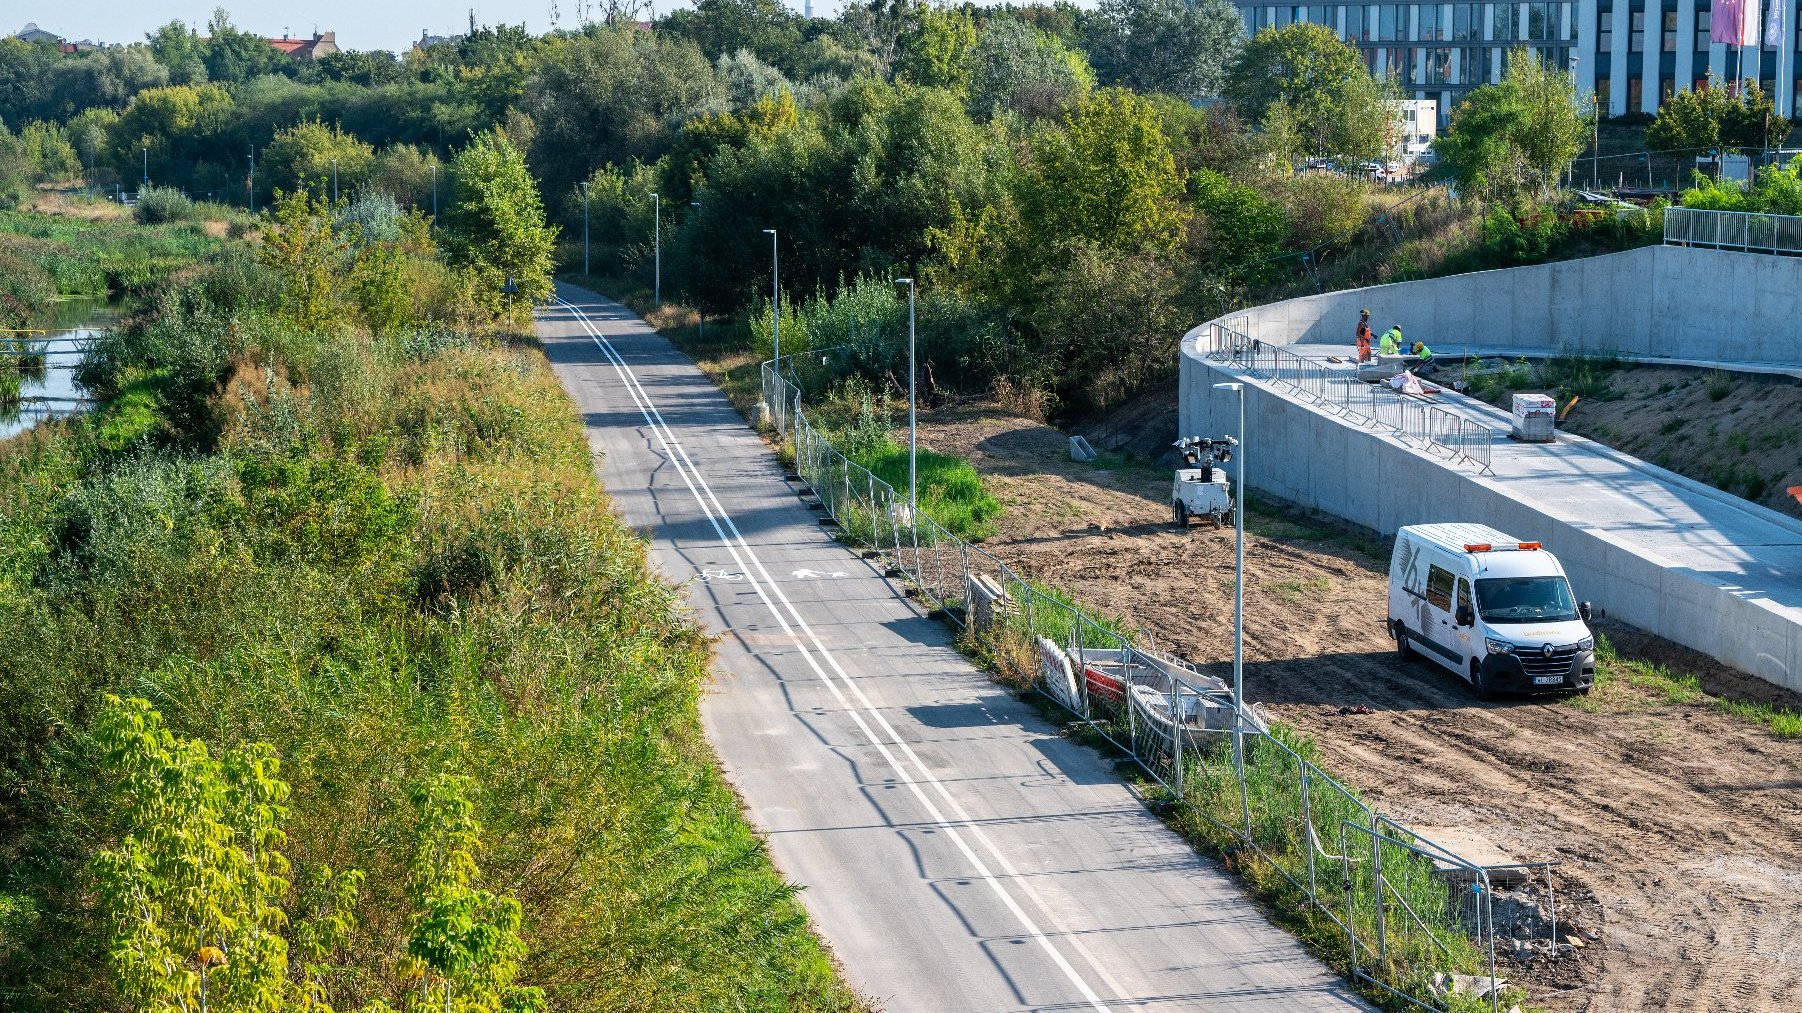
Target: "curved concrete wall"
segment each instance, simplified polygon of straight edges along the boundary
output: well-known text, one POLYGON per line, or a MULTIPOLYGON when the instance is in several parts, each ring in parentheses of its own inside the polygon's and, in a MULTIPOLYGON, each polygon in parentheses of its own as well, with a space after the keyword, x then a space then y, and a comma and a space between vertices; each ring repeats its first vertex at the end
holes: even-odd
MULTIPOLYGON (((1802 601, 1726 584, 1720 576, 1673 564, 1607 530, 1610 518, 1565 516, 1558 504, 1533 503, 1520 484, 1475 473, 1253 381, 1246 384, 1245 460, 1254 487, 1296 504, 1329 513, 1391 536, 1403 524, 1477 520, 1521 537, 1542 540, 1564 563, 1577 594, 1621 620, 1670 639, 1780 686, 1802 692, 1802 601)), ((1593 259, 1288 300, 1222 318, 1260 340, 1281 344, 1348 340, 1359 306, 1369 305, 1378 321, 1400 321, 1405 330, 1432 335, 1485 320, 1519 328, 1552 328, 1553 344, 1574 344, 1646 354, 1672 354, 1651 331, 1667 336, 1712 325, 1735 350, 1714 349, 1710 356, 1725 359, 1775 355, 1798 323, 1775 320, 1776 307, 1787 300, 1802 315, 1802 260, 1658 247, 1593 259), (1737 271, 1755 280, 1725 292, 1705 289, 1737 271), (1661 283, 1672 301, 1700 309, 1655 313, 1661 283), (1780 275, 1786 288, 1752 296, 1745 285, 1773 286, 1780 275), (1697 298, 1678 301, 1679 274, 1697 298), (1691 277, 1683 272, 1698 262, 1709 266, 1691 277), (1620 297, 1649 290, 1650 299, 1620 297), (1566 317, 1579 323, 1551 326, 1566 317)), ((1236 432, 1236 405, 1231 394, 1212 390, 1213 382, 1246 379, 1231 368, 1207 359, 1201 344, 1210 324, 1188 332, 1181 345, 1178 435, 1236 432)), ((1726 496, 1651 468, 1696 496, 1726 496)), ((1776 521, 1802 536, 1802 525, 1767 510, 1776 521)), ((1373 624, 1382 622, 1384 603, 1368 602, 1373 624)))
POLYGON ((1657 245, 1605 256, 1299 297, 1234 314, 1250 321, 1249 334, 1270 343, 1350 343, 1360 307, 1370 307, 1377 331, 1399 322, 1406 336, 1436 345, 1517 346, 1788 365, 1802 363, 1802 258, 1657 245))

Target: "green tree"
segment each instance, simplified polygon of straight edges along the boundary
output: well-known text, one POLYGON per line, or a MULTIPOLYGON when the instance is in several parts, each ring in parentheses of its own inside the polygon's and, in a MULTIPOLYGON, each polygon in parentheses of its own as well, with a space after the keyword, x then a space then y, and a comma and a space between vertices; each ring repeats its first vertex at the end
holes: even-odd
POLYGON ((669 30, 692 41, 710 59, 748 49, 764 61, 787 70, 794 69, 791 62, 801 45, 800 17, 778 0, 697 0, 692 11, 677 11, 664 21, 669 30))
POLYGON ((1227 68, 1242 44, 1243 20, 1238 10, 1225 0, 1103 0, 1093 18, 1087 21, 1087 45, 1100 80, 1146 92, 1159 92, 1194 100, 1219 93, 1227 68))
POLYGON ((1030 249, 1048 249, 1061 241, 1080 241, 1101 250, 1124 252, 1173 249, 1186 217, 1183 180, 1155 109, 1143 98, 1121 89, 1104 89, 1081 99, 1066 117, 1062 130, 1043 130, 1033 139, 1031 164, 1022 179, 1025 186, 1021 201, 1030 249))
POLYGON ((116 790, 125 833, 117 847, 99 853, 95 862, 101 901, 112 928, 107 958, 119 993, 137 1008, 159 1010, 279 1010, 286 980, 288 947, 281 933, 286 918, 279 904, 288 888, 288 864, 281 851, 288 787, 278 776, 280 764, 269 745, 258 743, 212 757, 203 742, 174 737, 146 701, 108 696, 96 733, 116 790))
POLYGON ((467 778, 441 773, 417 789, 413 799, 420 816, 409 892, 416 910, 407 945, 408 952, 427 972, 420 977, 419 1007, 451 1013, 534 1013, 545 1009, 542 990, 514 984, 527 948, 520 937, 521 909, 518 900, 475 887, 480 871, 474 856, 481 833, 469 796, 472 789, 467 778))
POLYGON ((292 193, 278 195, 271 213, 272 227, 266 230, 259 252, 261 261, 278 272, 283 280, 280 308, 282 315, 304 330, 319 333, 332 328, 342 319, 340 273, 349 263, 356 237, 354 225, 348 232, 336 228, 328 199, 299 189, 292 193))
POLYGON ((1699 152, 1736 151, 1765 147, 1770 139, 1787 137, 1790 120, 1775 114, 1771 99, 1755 84, 1750 84, 1736 95, 1711 76, 1707 86, 1679 91, 1663 102, 1654 121, 1647 129, 1647 145, 1655 149, 1666 150, 1694 149, 1699 152))
POLYGON ((968 90, 971 56, 978 36, 975 23, 969 12, 958 8, 936 8, 921 4, 915 7, 912 26, 900 39, 900 52, 895 68, 896 79, 927 86, 944 88, 963 95, 968 90))
POLYGON ((1466 192, 1508 202, 1547 198, 1559 177, 1583 147, 1590 131, 1589 117, 1578 109, 1573 80, 1569 74, 1545 67, 1529 50, 1522 48, 1509 54, 1508 75, 1502 82, 1478 88, 1454 110, 1448 130, 1435 143, 1441 174, 1455 181, 1466 192))
POLYGON ((669 124, 684 121, 723 94, 711 60, 690 40, 664 32, 640 32, 636 28, 596 26, 578 36, 557 40, 547 51, 521 105, 538 126, 532 148, 534 164, 548 193, 564 193, 589 174, 596 165, 623 164, 635 157, 653 161, 670 144, 669 124))
POLYGON ((229 126, 235 109, 231 94, 217 83, 150 88, 137 94, 110 129, 113 168, 125 179, 138 178, 143 149, 149 148, 150 170, 160 179, 166 167, 197 162, 201 154, 217 147, 219 135, 229 126))
POLYGON ((367 176, 375 160, 374 148, 336 127, 313 119, 279 131, 259 154, 257 180, 260 199, 267 200, 276 190, 313 189, 330 195, 335 161, 341 195, 357 188, 367 176))
POLYGON ((970 111, 986 117, 999 108, 1036 116, 1057 115, 1069 101, 1093 88, 1094 75, 1084 55, 1055 38, 1013 18, 994 20, 983 28, 971 53, 970 111))
POLYGON ((170 84, 189 84, 204 83, 208 78, 205 56, 207 45, 195 31, 179 20, 172 20, 146 35, 147 43, 155 59, 168 70, 170 84))
POLYGON ((232 25, 228 13, 222 8, 216 8, 208 24, 208 35, 202 56, 208 79, 216 82, 241 83, 261 75, 292 73, 295 69, 295 61, 274 48, 261 36, 241 31, 232 25))
POLYGON ((415 145, 394 145, 375 155, 363 180, 363 188, 366 192, 387 194, 403 206, 430 210, 431 204, 433 175, 439 164, 437 156, 415 145))
POLYGON ((1273 105, 1285 104, 1289 123, 1309 154, 1355 161, 1382 155, 1390 120, 1384 101, 1389 97, 1368 72, 1360 54, 1326 27, 1306 22, 1261 31, 1243 47, 1233 64, 1225 91, 1247 121, 1263 123, 1273 105))
POLYGON ((1590 135, 1589 117, 1579 109, 1573 75, 1565 71, 1551 67, 1536 54, 1522 46, 1509 53, 1507 79, 1520 95, 1522 119, 1511 133, 1511 140, 1518 148, 1542 197, 1548 197, 1551 189, 1584 146, 1590 135))
POLYGON ((442 217, 445 235, 444 245, 452 263, 471 272, 475 299, 492 310, 499 310, 508 302, 502 288, 510 278, 517 287, 519 298, 513 308, 525 312, 533 302, 548 298, 552 291, 552 253, 557 231, 546 223, 540 194, 521 153, 505 136, 492 132, 479 135, 455 154, 448 169, 450 201, 442 217))

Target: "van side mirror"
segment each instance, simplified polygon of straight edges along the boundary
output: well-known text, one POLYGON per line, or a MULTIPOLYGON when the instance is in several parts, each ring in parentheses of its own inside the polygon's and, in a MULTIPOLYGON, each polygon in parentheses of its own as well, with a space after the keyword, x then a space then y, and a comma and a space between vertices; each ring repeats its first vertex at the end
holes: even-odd
POLYGON ((1455 612, 1454 619, 1458 626, 1465 627, 1474 625, 1474 611, 1471 605, 1459 605, 1455 612))
POLYGON ((1578 613, 1581 619, 1586 623, 1592 620, 1592 610, 1590 602, 1585 601, 1580 603, 1578 607, 1578 613))

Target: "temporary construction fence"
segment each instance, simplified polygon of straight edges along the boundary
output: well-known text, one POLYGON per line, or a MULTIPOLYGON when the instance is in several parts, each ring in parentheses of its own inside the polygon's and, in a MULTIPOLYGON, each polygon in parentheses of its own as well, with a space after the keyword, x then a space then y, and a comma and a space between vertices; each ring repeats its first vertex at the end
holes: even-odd
POLYGON ((1361 427, 1388 429, 1403 439, 1477 466, 1482 472, 1490 472, 1492 447, 1498 431, 1416 396, 1400 394, 1383 385, 1363 382, 1352 371, 1332 368, 1300 356, 1283 347, 1254 339, 1237 327, 1217 322, 1208 325, 1206 351, 1214 361, 1233 363, 1251 377, 1286 387, 1301 397, 1361 427))
POLYGON ((1354 981, 1427 1011, 1503 1010, 1490 872, 1376 811, 1312 762, 1312 746, 1267 720, 1256 705, 1237 708, 1226 683, 1150 648, 1115 622, 1091 616, 1058 591, 1035 584, 987 551, 958 537, 908 503, 908 497, 838 450, 809 419, 799 382, 810 350, 791 362, 763 364, 761 408, 765 422, 792 452, 797 476, 817 498, 823 523, 839 526, 841 539, 862 547, 993 661, 1004 680, 1042 694, 1123 753, 1166 792, 1182 822, 1203 827, 1211 840, 1277 874, 1260 879, 1295 915, 1328 918, 1343 934, 1354 981), (1242 739, 1242 760, 1235 763, 1234 730, 1242 739))

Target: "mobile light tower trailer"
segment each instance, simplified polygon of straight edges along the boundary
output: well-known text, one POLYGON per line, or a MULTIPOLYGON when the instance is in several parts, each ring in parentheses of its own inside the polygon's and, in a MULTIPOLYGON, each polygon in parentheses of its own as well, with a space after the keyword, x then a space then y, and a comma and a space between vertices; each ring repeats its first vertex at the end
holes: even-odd
POLYGON ((1174 522, 1179 527, 1188 527, 1191 518, 1206 517, 1217 527, 1234 523, 1234 509, 1232 493, 1226 470, 1218 466, 1231 460, 1238 441, 1231 436, 1222 438, 1184 437, 1174 444, 1182 454, 1185 466, 1175 471, 1172 487, 1172 506, 1174 522))

